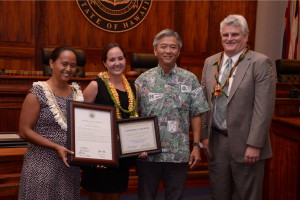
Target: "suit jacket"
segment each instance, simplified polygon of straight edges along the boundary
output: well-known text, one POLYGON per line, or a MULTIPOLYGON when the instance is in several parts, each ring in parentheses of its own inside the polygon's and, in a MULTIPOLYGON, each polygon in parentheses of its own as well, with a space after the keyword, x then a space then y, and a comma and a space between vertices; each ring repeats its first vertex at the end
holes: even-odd
MULTIPOLYGON (((227 108, 227 116, 226 116, 228 135, 229 148, 233 158, 237 162, 244 162, 244 157, 247 145, 250 145, 261 148, 260 155, 260 159, 270 158, 272 155, 269 133, 269 128, 274 110, 275 100, 275 70, 272 66, 271 60, 264 55, 253 51, 248 51, 244 58, 237 66, 229 94, 227 108)), ((215 81, 216 63, 221 53, 219 53, 206 59, 203 71, 201 83, 207 98, 209 105, 211 109, 203 116, 202 125, 202 139, 210 138, 209 147, 211 152, 213 137, 211 133, 212 117, 213 104, 212 103, 212 94, 214 90, 215 81)))

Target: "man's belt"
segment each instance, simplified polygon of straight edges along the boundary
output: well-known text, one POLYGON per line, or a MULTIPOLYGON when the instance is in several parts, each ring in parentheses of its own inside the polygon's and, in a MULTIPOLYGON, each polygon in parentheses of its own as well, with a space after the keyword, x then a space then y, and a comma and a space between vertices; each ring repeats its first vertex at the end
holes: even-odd
POLYGON ((222 134, 227 137, 228 135, 228 131, 227 130, 223 130, 218 128, 214 126, 212 126, 212 130, 216 131, 217 132, 222 134))

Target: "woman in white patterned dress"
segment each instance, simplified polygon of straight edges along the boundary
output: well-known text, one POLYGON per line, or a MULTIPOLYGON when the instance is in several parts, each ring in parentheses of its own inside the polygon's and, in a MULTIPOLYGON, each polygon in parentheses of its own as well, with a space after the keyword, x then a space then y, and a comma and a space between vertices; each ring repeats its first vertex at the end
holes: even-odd
POLYGON ((76 70, 77 57, 73 48, 67 47, 59 47, 53 50, 49 63, 52 70, 52 77, 46 81, 33 83, 33 86, 24 101, 20 117, 19 133, 21 137, 29 142, 28 149, 24 157, 19 193, 19 200, 55 200, 73 200, 80 199, 80 171, 79 167, 69 166, 66 160, 66 154, 72 154, 74 153, 66 148, 67 138, 67 127, 66 118, 67 100, 83 101, 83 96, 79 87, 76 83, 68 84, 69 79, 73 76, 76 70))

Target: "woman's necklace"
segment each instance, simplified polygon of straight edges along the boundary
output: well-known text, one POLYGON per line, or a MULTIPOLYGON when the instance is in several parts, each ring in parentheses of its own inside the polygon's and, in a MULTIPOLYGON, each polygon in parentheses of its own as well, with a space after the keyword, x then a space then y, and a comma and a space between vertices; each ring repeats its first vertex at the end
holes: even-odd
MULTIPOLYGON (((54 94, 48 84, 45 82, 38 81, 33 83, 33 86, 38 85, 40 85, 43 89, 45 95, 47 99, 47 103, 50 108, 50 110, 54 116, 55 121, 60 125, 63 130, 67 131, 67 121, 66 117, 63 113, 58 104, 54 95, 54 94)), ((78 84, 74 82, 73 82, 71 86, 73 90, 73 100, 76 101, 84 101, 83 95, 81 90, 78 84)))
POLYGON ((217 97, 218 97, 222 94, 228 97, 223 91, 223 88, 229 84, 229 80, 233 74, 237 66, 244 58, 250 47, 246 46, 243 52, 238 59, 234 64, 231 70, 226 79, 226 82, 222 85, 220 84, 219 79, 219 73, 222 59, 223 59, 224 52, 223 51, 218 59, 218 61, 213 65, 217 65, 216 69, 215 80, 214 92, 213 92, 212 96, 217 97))
POLYGON ((123 112, 128 113, 130 113, 130 118, 137 117, 138 117, 138 115, 136 111, 136 103, 134 95, 129 83, 125 76, 122 73, 122 82, 126 90, 128 97, 128 110, 125 110, 125 109, 121 107, 119 96, 114 85, 110 82, 109 81, 109 77, 108 72, 100 72, 98 75, 104 82, 111 97, 115 105, 116 109, 116 115, 117 119, 122 119, 121 113, 120 110, 123 112))

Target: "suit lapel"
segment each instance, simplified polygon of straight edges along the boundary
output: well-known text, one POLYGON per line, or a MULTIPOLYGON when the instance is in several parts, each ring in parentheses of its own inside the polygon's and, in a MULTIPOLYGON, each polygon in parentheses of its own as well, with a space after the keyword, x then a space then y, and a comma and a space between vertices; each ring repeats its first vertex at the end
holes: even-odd
POLYGON ((213 65, 217 62, 220 55, 219 53, 215 58, 216 58, 213 63, 212 62, 210 67, 208 67, 207 76, 208 77, 212 77, 212 78, 207 80, 207 86, 208 100, 210 103, 212 96, 213 91, 214 93, 215 81, 216 69, 217 65, 213 65))
POLYGON ((245 56, 245 57, 237 66, 235 75, 231 86, 229 95, 228 99, 228 103, 230 102, 240 84, 240 83, 244 77, 245 74, 250 64, 252 56, 252 52, 250 50, 245 56))

